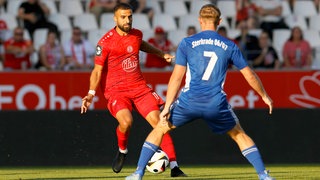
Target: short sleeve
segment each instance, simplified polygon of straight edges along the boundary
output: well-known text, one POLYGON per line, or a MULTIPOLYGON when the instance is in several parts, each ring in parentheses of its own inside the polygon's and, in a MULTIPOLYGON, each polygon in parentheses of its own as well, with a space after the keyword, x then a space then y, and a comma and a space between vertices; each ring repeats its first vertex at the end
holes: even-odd
POLYGON ((232 64, 240 70, 247 66, 248 66, 247 62, 243 56, 239 48, 234 44, 233 48, 232 49, 232 53, 231 58, 232 64))
POLYGON ((102 66, 104 65, 106 60, 108 57, 109 53, 106 42, 101 40, 97 43, 95 51, 95 64, 101 65, 102 66))
POLYGON ((184 38, 179 45, 177 49, 176 56, 176 61, 175 63, 183 66, 187 66, 187 61, 186 46, 186 42, 184 38))

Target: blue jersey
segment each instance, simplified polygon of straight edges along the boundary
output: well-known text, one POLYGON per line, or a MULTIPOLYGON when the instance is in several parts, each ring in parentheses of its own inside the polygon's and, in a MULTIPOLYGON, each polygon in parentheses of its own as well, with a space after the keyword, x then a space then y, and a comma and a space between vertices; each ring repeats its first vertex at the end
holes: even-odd
POLYGON ((246 67, 247 63, 236 44, 230 40, 221 36, 214 31, 204 31, 189 37, 184 38, 179 45, 176 54, 176 64, 187 67, 186 82, 185 86, 182 90, 177 101, 173 104, 173 108, 171 113, 170 120, 173 125, 178 127, 183 125, 196 119, 204 119, 212 130, 217 133, 224 133, 233 128, 238 120, 227 100, 226 95, 223 90, 223 86, 225 81, 227 70, 230 64, 234 65, 239 69, 246 67))
POLYGON ((190 37, 184 38, 177 49, 176 58, 176 64, 187 66, 186 83, 181 95, 180 94, 180 99, 186 98, 190 101, 193 101, 198 104, 210 101, 218 95, 225 95, 223 88, 226 76, 226 74, 229 64, 233 64, 239 69, 246 67, 247 63, 236 44, 230 40, 221 36, 216 31, 204 31, 190 37))

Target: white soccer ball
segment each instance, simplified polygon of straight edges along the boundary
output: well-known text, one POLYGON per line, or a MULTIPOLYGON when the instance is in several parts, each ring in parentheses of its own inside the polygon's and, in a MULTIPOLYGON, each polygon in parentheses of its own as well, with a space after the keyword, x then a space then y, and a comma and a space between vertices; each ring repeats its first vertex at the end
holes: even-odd
POLYGON ((164 151, 160 150, 157 150, 148 163, 146 167, 147 170, 152 173, 158 174, 164 172, 166 168, 169 164, 169 159, 167 155, 164 151))

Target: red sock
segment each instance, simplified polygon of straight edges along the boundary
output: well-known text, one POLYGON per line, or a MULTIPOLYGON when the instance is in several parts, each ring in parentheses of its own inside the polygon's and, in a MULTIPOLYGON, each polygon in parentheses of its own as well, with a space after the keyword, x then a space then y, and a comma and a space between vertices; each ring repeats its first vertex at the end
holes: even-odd
POLYGON ((129 132, 124 133, 119 130, 119 126, 118 128, 117 126, 116 131, 118 143, 119 148, 122 150, 126 150, 128 141, 129 132))
POLYGON ((163 137, 162 142, 160 146, 163 151, 168 155, 170 163, 172 161, 176 161, 176 154, 173 142, 171 137, 169 133, 166 133, 163 137))

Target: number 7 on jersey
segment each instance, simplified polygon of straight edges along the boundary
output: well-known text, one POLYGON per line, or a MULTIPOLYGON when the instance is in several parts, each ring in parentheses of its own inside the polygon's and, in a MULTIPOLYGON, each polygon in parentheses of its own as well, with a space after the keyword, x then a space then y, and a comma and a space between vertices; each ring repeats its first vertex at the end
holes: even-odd
POLYGON ((210 60, 206 69, 203 75, 202 80, 203 80, 207 81, 212 73, 212 72, 214 68, 218 58, 215 52, 211 51, 204 51, 204 57, 210 57, 210 60))

